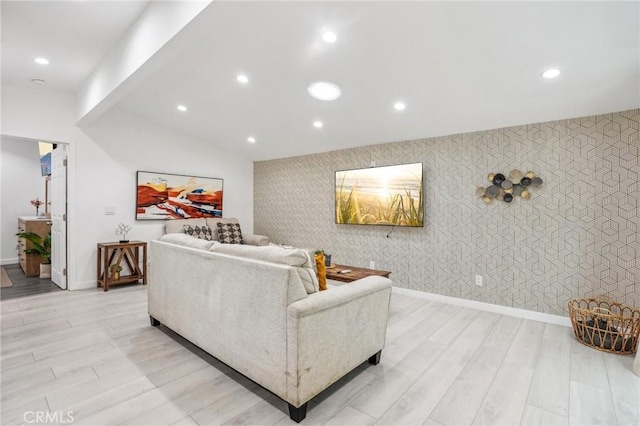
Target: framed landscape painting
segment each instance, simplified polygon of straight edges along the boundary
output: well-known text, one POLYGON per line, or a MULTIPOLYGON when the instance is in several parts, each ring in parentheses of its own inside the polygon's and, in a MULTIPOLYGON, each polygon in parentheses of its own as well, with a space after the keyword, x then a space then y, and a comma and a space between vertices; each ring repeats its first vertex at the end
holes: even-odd
POLYGON ((136 220, 160 220, 216 217, 222 217, 223 185, 223 179, 180 175, 142 171, 137 171, 137 182, 136 220))

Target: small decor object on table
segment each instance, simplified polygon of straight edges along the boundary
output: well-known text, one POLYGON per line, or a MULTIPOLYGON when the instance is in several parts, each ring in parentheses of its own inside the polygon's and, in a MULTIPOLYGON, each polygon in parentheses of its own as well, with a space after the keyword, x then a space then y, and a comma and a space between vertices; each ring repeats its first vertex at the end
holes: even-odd
POLYGON ((112 264, 109 268, 110 273, 110 277, 112 281, 119 281, 120 277, 120 273, 123 269, 122 266, 116 264, 112 264))
POLYGON ((131 230, 131 226, 120 223, 115 231, 116 235, 122 235, 122 239, 118 242, 122 243, 125 243, 129 242, 126 238, 127 233, 131 230))
POLYGON ((39 207, 44 204, 43 202, 38 199, 40 198, 36 198, 36 199, 30 201, 31 204, 36 207, 36 217, 39 216, 39 207))
POLYGON ((326 277, 326 265, 325 254, 323 250, 316 250, 315 255, 315 261, 319 286, 319 291, 327 290, 326 277))

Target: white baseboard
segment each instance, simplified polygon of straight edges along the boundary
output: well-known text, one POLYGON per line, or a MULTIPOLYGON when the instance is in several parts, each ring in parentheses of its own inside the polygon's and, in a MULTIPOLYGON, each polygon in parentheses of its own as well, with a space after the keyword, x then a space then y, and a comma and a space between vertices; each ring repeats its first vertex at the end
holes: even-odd
POLYGON ((569 327, 572 326, 569 318, 561 316, 532 311, 523 309, 491 304, 483 302, 476 301, 440 295, 415 290, 393 287, 393 292, 398 294, 416 297, 428 300, 465 307, 506 315, 543 322, 553 324, 569 327))
POLYGON ((6 265, 17 264, 19 263, 19 258, 10 258, 8 259, 0 259, 0 266, 6 265))

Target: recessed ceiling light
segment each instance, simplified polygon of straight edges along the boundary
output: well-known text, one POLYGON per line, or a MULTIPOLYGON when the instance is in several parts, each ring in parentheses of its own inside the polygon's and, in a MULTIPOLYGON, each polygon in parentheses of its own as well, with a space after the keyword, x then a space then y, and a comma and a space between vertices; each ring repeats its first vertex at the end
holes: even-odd
POLYGON ((242 74, 241 74, 237 76, 237 81, 244 84, 248 83, 249 80, 247 76, 242 74))
POLYGON ((395 109, 400 111, 405 110, 406 106, 403 102, 396 102, 394 105, 394 107, 395 109))
POLYGON ((182 112, 186 112, 187 111, 187 107, 183 105, 179 105, 178 104, 177 109, 182 112))
POLYGON ((45 82, 45 80, 41 79, 33 78, 35 79, 31 79, 31 82, 36 85, 43 85, 45 82))
POLYGON ((314 97, 316 99, 324 101, 331 101, 335 100, 340 97, 341 93, 340 88, 336 85, 332 83, 328 82, 315 82, 309 85, 307 90, 310 96, 314 97))
POLYGON ((34 61, 38 64, 43 65, 47 65, 49 64, 49 60, 46 60, 48 59, 42 57, 38 57, 37 59, 36 57, 34 61))
POLYGON ((549 79, 554 78, 560 75, 560 70, 558 69, 549 69, 542 73, 542 76, 545 78, 549 79))
POLYGON ((334 33, 330 31, 325 31, 327 32, 324 32, 322 37, 325 42, 330 43, 334 43, 337 39, 337 35, 334 33))
POLYGON ((256 141, 257 140, 253 137, 248 137, 247 141, 251 143, 255 143, 256 141))
POLYGON ((314 121, 313 124, 313 126, 317 128, 321 128, 323 127, 323 123, 320 121, 314 121))

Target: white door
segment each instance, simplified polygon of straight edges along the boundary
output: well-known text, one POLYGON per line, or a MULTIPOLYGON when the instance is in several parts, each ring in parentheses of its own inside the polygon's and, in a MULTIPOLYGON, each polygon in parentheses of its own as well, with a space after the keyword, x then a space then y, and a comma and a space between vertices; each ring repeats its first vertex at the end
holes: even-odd
POLYGON ((52 151, 51 190, 51 213, 52 225, 51 229, 52 245, 52 255, 51 259, 52 267, 52 281, 63 289, 67 289, 67 225, 66 221, 67 205, 67 153, 65 144, 58 144, 56 148, 52 151))

